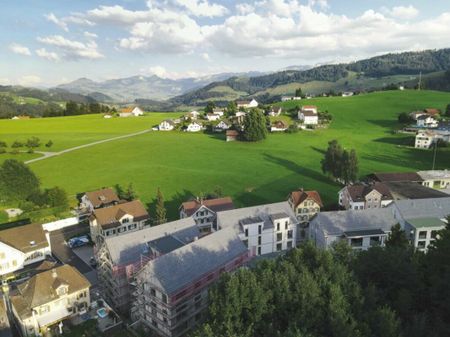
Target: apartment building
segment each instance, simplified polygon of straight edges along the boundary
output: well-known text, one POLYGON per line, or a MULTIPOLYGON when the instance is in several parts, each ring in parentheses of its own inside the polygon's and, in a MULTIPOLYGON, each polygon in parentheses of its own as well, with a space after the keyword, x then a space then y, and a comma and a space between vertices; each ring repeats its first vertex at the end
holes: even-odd
POLYGON ((40 224, 30 224, 3 230, 0 230, 0 276, 4 278, 12 277, 14 272, 23 268, 28 265, 44 260, 46 257, 51 255, 51 247, 48 233, 45 232, 40 224))
POLYGON ((437 237, 439 232, 445 228, 446 224, 444 220, 439 218, 427 217, 429 218, 424 218, 406 219, 404 229, 412 245, 418 249, 418 250, 426 252, 431 244, 435 241, 437 237))
POLYGON ((133 317, 138 320, 148 329, 160 336, 173 337, 185 336, 188 331, 203 321, 204 310, 207 306, 208 287, 220 277, 224 272, 230 272, 243 265, 249 258, 249 252, 238 236, 234 228, 226 228, 213 233, 151 261, 136 275, 135 305, 133 317))
POLYGON ((49 328, 58 324, 62 324, 62 321, 69 318, 86 312, 90 305, 90 298, 89 291, 90 285, 89 281, 74 268, 68 265, 64 265, 45 272, 39 273, 17 287, 18 294, 11 296, 11 307, 16 323, 24 337, 41 335, 47 332, 49 328))
POLYGON ((232 199, 229 197, 223 197, 225 198, 207 199, 205 200, 200 198, 183 203, 180 207, 180 219, 189 217, 193 217, 201 232, 204 233, 210 233, 215 230, 217 230, 216 220, 217 218, 217 212, 235 209, 232 199))
POLYGON ((150 217, 143 204, 138 199, 130 202, 122 203, 109 207, 104 208, 94 209, 91 216, 89 217, 91 238, 95 244, 107 237, 123 235, 125 233, 135 231, 150 226, 150 217))
POLYGON ((263 255, 288 250, 296 246, 298 227, 299 223, 289 202, 285 201, 280 203, 269 204, 226 211, 217 213, 217 223, 219 230, 230 228, 234 228, 240 238, 253 255, 263 255))
POLYGON ((129 314, 132 301, 132 284, 136 273, 147 263, 153 259, 191 242, 201 235, 192 217, 184 219, 159 225, 154 227, 148 227, 138 231, 124 233, 122 236, 111 236, 107 237, 98 245, 96 253, 96 259, 98 263, 97 270, 99 282, 107 301, 117 310, 122 313, 129 314))

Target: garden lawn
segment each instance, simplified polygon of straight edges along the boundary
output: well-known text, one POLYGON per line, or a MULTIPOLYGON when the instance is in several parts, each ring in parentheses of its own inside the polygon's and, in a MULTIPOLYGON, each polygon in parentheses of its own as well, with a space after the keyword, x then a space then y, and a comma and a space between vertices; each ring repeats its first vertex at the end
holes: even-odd
MULTIPOLYGON (((152 132, 131 138, 98 145, 34 163, 29 166, 39 175, 45 187, 58 185, 65 188, 72 197, 77 193, 117 184, 126 185, 132 183, 139 197, 145 202, 153 205, 157 188, 160 187, 166 199, 170 218, 175 219, 178 214, 177 209, 182 202, 193 196, 213 191, 219 185, 225 194, 233 197, 237 206, 253 205, 284 200, 291 190, 301 187, 318 190, 328 207, 337 203, 337 191, 342 188, 321 172, 320 163, 329 140, 336 139, 346 148, 355 148, 359 159, 361 176, 376 171, 412 171, 432 169, 432 151, 411 148, 415 140, 412 135, 394 134, 392 130, 400 128, 396 119, 400 112, 433 107, 443 109, 450 101, 450 94, 437 92, 394 91, 363 95, 347 98, 323 98, 307 101, 307 105, 316 104, 320 110, 327 110, 334 116, 330 128, 312 131, 302 131, 297 134, 270 134, 265 141, 257 143, 225 142, 223 135, 192 134, 177 132, 152 132)), ((439 149, 435 168, 441 169, 450 167, 450 149, 439 149)), ((118 131, 120 122, 130 129, 132 120, 116 119, 118 131)), ((100 137, 95 132, 95 125, 89 125, 93 137, 100 137)), ((105 124, 99 123, 96 128, 103 131, 105 124)), ((84 138, 78 133, 78 142, 85 142, 84 138)), ((294 102, 286 102, 283 107, 293 106, 294 102)), ((101 137, 106 135, 100 131, 101 137)))

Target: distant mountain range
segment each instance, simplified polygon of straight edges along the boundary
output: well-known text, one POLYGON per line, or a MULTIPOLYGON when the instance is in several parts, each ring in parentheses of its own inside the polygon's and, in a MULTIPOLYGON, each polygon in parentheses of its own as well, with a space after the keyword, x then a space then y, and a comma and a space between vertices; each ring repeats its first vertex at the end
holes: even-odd
POLYGON ((201 88, 213 82, 222 81, 231 77, 238 76, 248 77, 259 76, 265 73, 261 72, 250 72, 246 73, 223 73, 196 78, 187 78, 174 80, 159 77, 155 75, 149 76, 136 76, 125 78, 96 82, 86 78, 82 78, 66 84, 61 84, 55 88, 92 97, 100 101, 107 102, 129 103, 137 99, 164 100, 176 96, 181 95, 192 90, 201 88))

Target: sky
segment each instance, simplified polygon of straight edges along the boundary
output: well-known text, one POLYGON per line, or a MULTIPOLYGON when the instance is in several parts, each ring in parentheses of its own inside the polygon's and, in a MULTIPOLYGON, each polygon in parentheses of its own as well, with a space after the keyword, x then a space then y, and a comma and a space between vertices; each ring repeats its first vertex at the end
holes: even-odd
POLYGON ((27 86, 51 86, 84 77, 98 81, 140 75, 177 79, 189 77, 199 77, 223 72, 274 71, 295 65, 315 65, 325 63, 349 62, 386 53, 450 47, 450 0, 249 0, 18 0, 3 0, 0 24, 0 85, 15 84, 27 86))

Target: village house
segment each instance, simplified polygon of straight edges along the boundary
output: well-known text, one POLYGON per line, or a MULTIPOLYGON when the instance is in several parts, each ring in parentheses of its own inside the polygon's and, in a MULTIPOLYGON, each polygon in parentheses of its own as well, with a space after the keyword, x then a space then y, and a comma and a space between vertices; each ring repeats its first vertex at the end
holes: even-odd
POLYGON ((413 120, 417 121, 417 119, 421 116, 426 115, 426 113, 422 110, 418 111, 414 111, 409 114, 409 115, 413 120))
POLYGON ((288 126, 284 121, 280 120, 279 120, 272 123, 270 131, 273 132, 283 132, 287 130, 288 126))
POLYGON ((32 117, 24 115, 19 115, 21 116, 15 116, 10 119, 14 120, 28 120, 32 117))
POLYGON ((343 92, 342 95, 342 97, 350 97, 354 95, 354 92, 343 92))
POLYGON ((113 236, 118 236, 131 231, 140 230, 150 225, 150 217, 143 204, 138 200, 134 200, 134 201, 122 203, 106 208, 95 209, 89 219, 91 238, 94 243, 98 243, 106 237, 113 236))
POLYGON ((298 113, 298 119, 305 125, 317 125, 319 121, 318 114, 318 110, 316 106, 302 106, 299 112, 298 113))
POLYGON ((237 140, 239 136, 239 132, 236 130, 227 130, 226 133, 226 141, 228 142, 235 141, 237 140))
POLYGON ((225 116, 224 115, 224 109, 222 108, 214 108, 213 110, 213 114, 219 115, 221 117, 225 116))
POLYGON ((132 292, 133 290, 134 276, 150 261, 175 249, 194 241, 200 237, 200 232, 192 217, 180 220, 171 222, 151 227, 147 227, 139 231, 128 232, 120 236, 114 236, 106 237, 104 241, 99 244, 95 253, 96 259, 98 263, 97 272, 99 283, 104 291, 104 295, 107 301, 117 310, 124 314, 129 314, 134 300, 132 292))
POLYGON ((207 199, 205 200, 198 198, 197 199, 185 202, 181 205, 179 209, 180 213, 180 219, 192 217, 199 228, 201 233, 209 233, 217 229, 217 212, 234 209, 234 205, 232 199, 229 197, 223 197, 225 198, 207 199))
POLYGON ((297 100, 301 100, 302 99, 301 97, 291 96, 282 96, 281 99, 282 102, 291 101, 297 100))
POLYGON ((25 282, 17 286, 18 294, 11 296, 11 309, 18 327, 24 337, 42 335, 47 332, 52 327, 57 326, 62 327, 62 321, 86 312, 90 305, 89 282, 78 270, 71 266, 64 265, 48 271, 37 274, 25 282))
POLYGON ((119 115, 121 117, 134 117, 143 116, 144 114, 144 112, 138 107, 130 107, 121 109, 119 115))
POLYGON ((105 188, 95 191, 87 192, 81 197, 80 208, 84 210, 89 213, 96 209, 108 207, 118 204, 120 200, 115 191, 111 188, 105 188))
POLYGON ((221 116, 218 114, 211 113, 207 113, 206 115, 206 119, 209 121, 216 121, 220 120, 221 116))
POLYGON ((439 140, 441 140, 445 142, 450 143, 450 131, 440 130, 421 130, 417 132, 415 139, 415 148, 419 148, 428 149, 434 145, 439 140))
POLYGON ((442 112, 438 109, 434 108, 428 108, 424 109, 424 112, 428 115, 435 117, 438 117, 441 113, 442 112))
POLYGON ((320 195, 317 191, 304 191, 303 189, 299 189, 290 193, 288 197, 288 201, 297 218, 301 222, 307 222, 317 214, 323 206, 323 204, 320 195))
POLYGON ((161 131, 171 131, 175 128, 175 124, 173 120, 168 119, 163 121, 159 124, 158 129, 161 131))
POLYGON ((13 277, 13 273, 23 268, 28 265, 45 260, 46 256, 51 256, 51 247, 48 233, 45 232, 40 224, 30 224, 2 230, 0 230, 0 275, 4 278, 13 277))
POLYGON ((422 185, 428 187, 436 189, 445 189, 449 187, 450 187, 450 171, 448 170, 430 170, 428 171, 421 171, 417 172, 419 176, 423 179, 422 185))
POLYGON ((259 104, 255 99, 250 99, 252 100, 240 100, 236 101, 236 105, 238 109, 241 108, 247 109, 252 108, 256 108, 260 105, 259 104))
POLYGON ((386 207, 388 205, 393 201, 393 198, 388 187, 383 183, 377 182, 373 184, 358 184, 345 186, 344 188, 339 191, 339 205, 345 209, 360 210, 386 207))
POLYGON ((272 107, 267 111, 267 115, 270 116, 275 117, 279 116, 282 112, 282 108, 280 107, 272 107))
POLYGON ((168 337, 175 337, 186 336, 189 330, 199 325, 204 319, 205 310, 208 305, 208 288, 226 272, 232 272, 247 262, 250 258, 248 250, 232 228, 213 233, 189 244, 185 245, 149 262, 136 276, 136 299, 133 310, 133 318, 158 335, 168 337))
POLYGON ((269 204, 218 212, 217 215, 217 225, 219 231, 232 227, 239 235, 239 237, 248 248, 252 255, 264 255, 289 250, 296 246, 297 242, 297 234, 299 222, 296 217, 288 201, 284 202, 269 204))
POLYGON ((443 219, 442 220, 438 218, 434 217, 428 217, 426 218, 406 219, 404 225, 404 229, 407 234, 412 245, 422 252, 427 252, 428 248, 436 239, 438 235, 439 231, 443 230, 447 226, 443 219))
POLYGON ((426 114, 418 117, 417 118, 417 127, 434 128, 438 126, 438 122, 433 116, 426 114))
POLYGON ((186 132, 199 132, 203 130, 202 124, 195 122, 191 122, 185 129, 186 132))
POLYGON ((235 117, 236 121, 238 124, 242 124, 244 121, 244 119, 247 114, 248 113, 241 111, 239 111, 235 113, 235 117))
POLYGON ((199 118, 200 114, 199 112, 194 110, 194 111, 189 112, 191 113, 186 114, 184 119, 186 120, 190 119, 193 120, 197 120, 199 118))
POLYGON ((228 130, 232 125, 232 124, 229 120, 223 119, 225 120, 221 120, 214 128, 214 131, 217 132, 222 132, 228 130))

